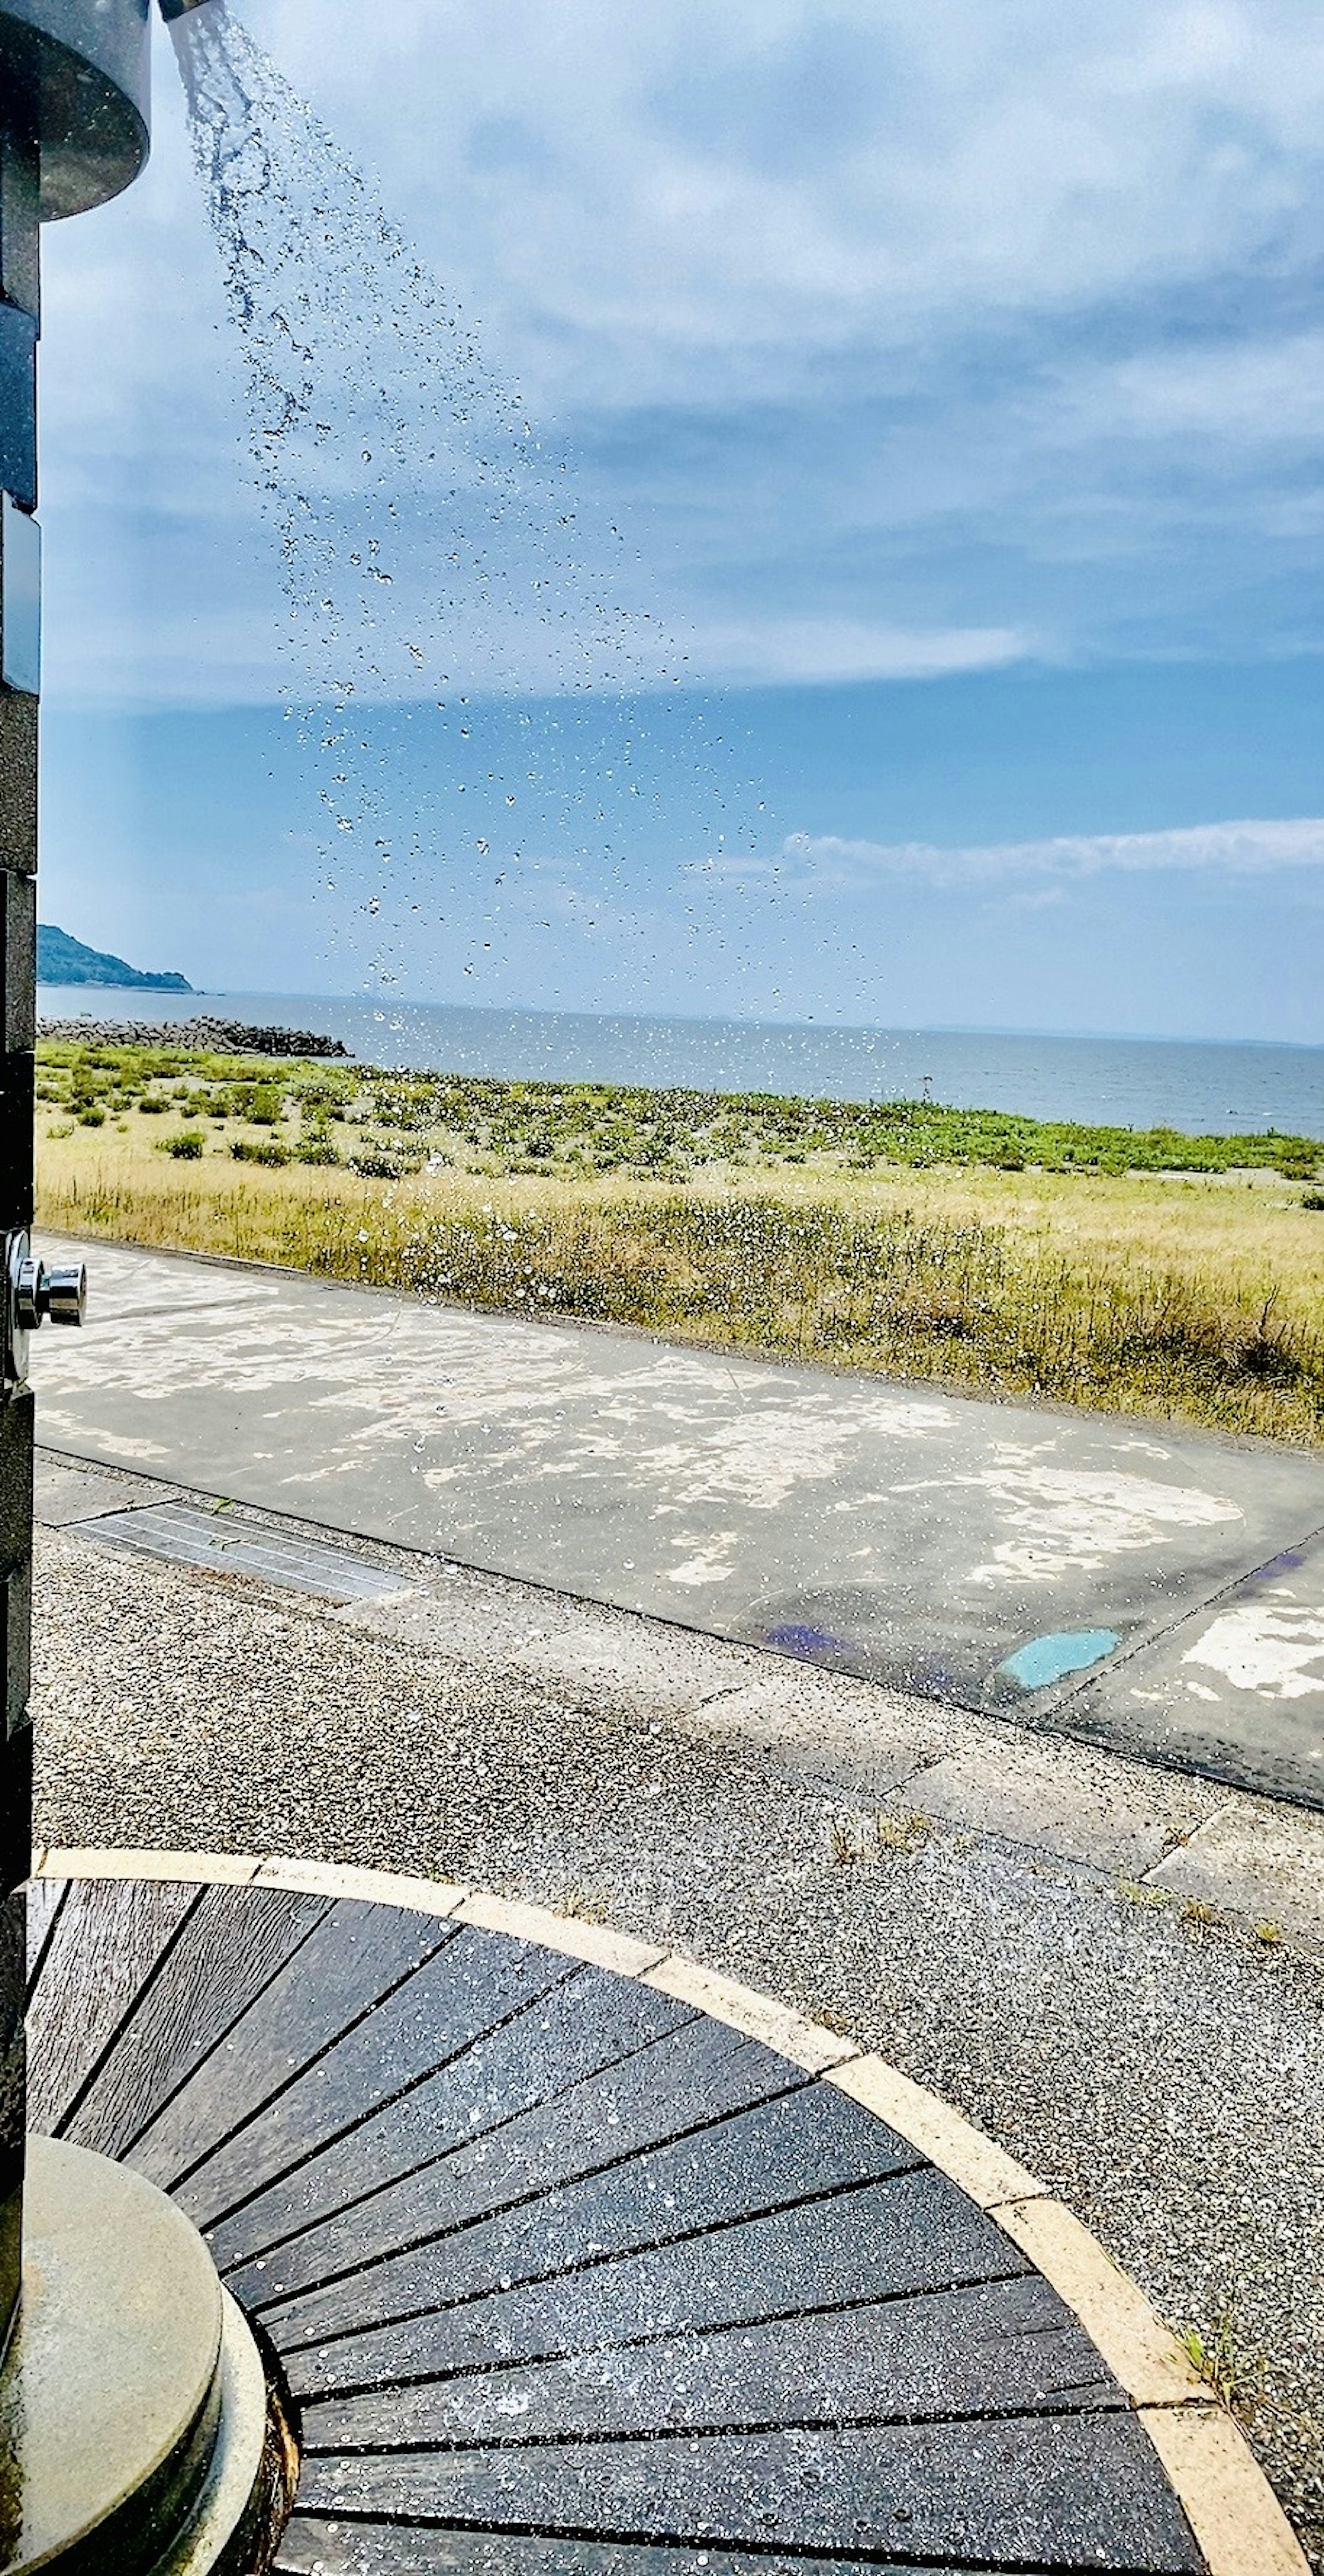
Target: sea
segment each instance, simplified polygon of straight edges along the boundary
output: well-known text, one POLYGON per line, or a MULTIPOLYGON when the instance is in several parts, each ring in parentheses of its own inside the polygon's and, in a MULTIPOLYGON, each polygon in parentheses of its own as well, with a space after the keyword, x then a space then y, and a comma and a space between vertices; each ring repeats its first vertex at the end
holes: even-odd
POLYGON ((82 986, 38 988, 40 1017, 169 1024, 203 1015, 260 1025, 308 1029, 341 1039, 357 1058, 372 1065, 522 1079, 579 1080, 867 1101, 927 1097, 948 1105, 1017 1111, 1040 1118, 1212 1134, 1276 1131, 1324 1140, 1324 1047, 944 1030, 921 1030, 390 1003, 373 998, 226 992, 183 994, 82 986))

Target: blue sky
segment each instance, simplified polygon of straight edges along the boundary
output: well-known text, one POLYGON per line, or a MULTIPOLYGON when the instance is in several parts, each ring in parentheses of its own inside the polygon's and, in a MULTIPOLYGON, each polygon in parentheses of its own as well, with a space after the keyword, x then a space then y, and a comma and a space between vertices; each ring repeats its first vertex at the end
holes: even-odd
MULTIPOLYGON (((281 622, 272 541, 252 491, 237 357, 186 147, 176 69, 159 38, 156 153, 146 180, 115 208, 47 234, 42 507, 48 542, 45 918, 205 984, 276 990, 350 989, 366 975, 416 997, 1324 1041, 1324 186, 1324 28, 1306 5, 1121 5, 1099 20, 1046 3, 738 0, 710 9, 432 0, 364 22, 359 0, 251 0, 238 12, 366 170, 422 256, 478 329, 491 378, 518 387, 548 461, 567 461, 583 562, 606 547, 617 595, 677 640, 687 686, 632 707, 557 705, 504 629, 473 683, 467 735, 432 670, 384 683, 360 733, 374 822, 388 821, 395 865, 379 878, 352 842, 329 859, 320 758, 281 717, 281 622), (624 804, 622 750, 646 792, 624 804), (504 810, 520 763, 518 829, 504 810)), ((420 563, 445 531, 425 510, 411 534, 420 563)))

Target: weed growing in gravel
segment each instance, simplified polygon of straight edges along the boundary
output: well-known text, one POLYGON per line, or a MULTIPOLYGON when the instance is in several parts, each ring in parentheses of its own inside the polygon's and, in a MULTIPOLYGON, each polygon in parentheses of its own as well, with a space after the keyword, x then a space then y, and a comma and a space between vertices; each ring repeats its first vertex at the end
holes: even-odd
POLYGON ((1235 2309, 1230 2303, 1217 2313, 1207 2333, 1194 2323, 1181 2330, 1180 2341, 1197 2374, 1226 2408, 1240 2411, 1256 2403, 1258 2359, 1247 2354, 1242 2342, 1235 2309))
POLYGON ((922 1813, 914 1812, 895 1817, 879 1811, 875 1818, 875 1836, 878 1853, 912 1855, 933 1837, 934 1829, 932 1821, 922 1813))
POLYGON ((828 1818, 829 1849, 834 1866, 849 1868, 862 1862, 915 1854, 933 1838, 935 1828, 928 1816, 915 1812, 894 1816, 879 1811, 871 1816, 853 1811, 828 1818))
POLYGON ((567 1916, 592 1924, 605 1925, 609 1919, 610 1907, 607 1894, 603 1890, 572 1887, 560 1897, 557 1910, 567 1916))
POLYGON ((850 1817, 842 1818, 833 1816, 828 1821, 829 1848, 833 1865, 839 1868, 852 1868, 861 1857, 861 1847, 857 1834, 857 1819, 850 1817))

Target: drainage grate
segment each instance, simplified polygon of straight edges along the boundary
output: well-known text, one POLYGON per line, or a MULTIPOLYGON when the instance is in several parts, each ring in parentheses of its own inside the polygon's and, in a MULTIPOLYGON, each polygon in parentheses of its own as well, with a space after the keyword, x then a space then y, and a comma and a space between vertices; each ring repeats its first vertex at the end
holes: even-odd
POLYGON ((362 1561, 333 1545, 265 1529, 233 1519, 230 1515, 182 1505, 160 1503, 72 1524, 94 1543, 127 1548, 199 1568, 243 1575, 334 1600, 347 1601, 381 1596, 404 1588, 400 1575, 362 1561))

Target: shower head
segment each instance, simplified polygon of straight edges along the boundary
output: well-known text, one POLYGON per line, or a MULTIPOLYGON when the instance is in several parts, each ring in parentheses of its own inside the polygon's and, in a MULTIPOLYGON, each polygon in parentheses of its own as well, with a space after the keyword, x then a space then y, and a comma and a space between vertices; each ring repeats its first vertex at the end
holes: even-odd
POLYGON ((206 0, 158 0, 162 18, 168 23, 178 20, 195 8, 206 4, 206 0))
POLYGON ((35 156, 42 221, 75 214, 102 203, 132 182, 147 159, 149 109, 148 0, 0 0, 0 122, 6 141, 35 156))

